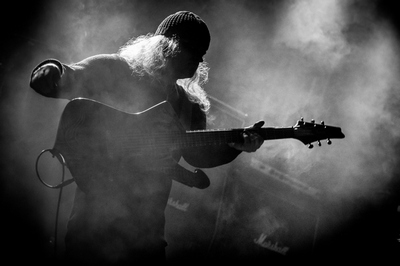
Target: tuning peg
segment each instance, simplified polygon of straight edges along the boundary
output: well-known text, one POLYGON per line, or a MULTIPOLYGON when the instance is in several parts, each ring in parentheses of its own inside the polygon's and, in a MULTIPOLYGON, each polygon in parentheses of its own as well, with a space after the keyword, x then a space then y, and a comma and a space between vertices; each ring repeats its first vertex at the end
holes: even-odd
POLYGON ((333 143, 331 141, 328 137, 327 142, 327 144, 330 145, 333 143))
POLYGON ((309 143, 311 144, 308 144, 308 148, 311 149, 314 147, 313 144, 309 143))
POLYGON ((311 124, 315 125, 313 126, 316 127, 317 126, 315 122, 315 119, 311 119, 311 124))
POLYGON ((318 142, 318 146, 321 146, 322 145, 320 141, 321 140, 316 141, 318 142))
POLYGON ((324 121, 321 121, 321 125, 325 125, 324 121))

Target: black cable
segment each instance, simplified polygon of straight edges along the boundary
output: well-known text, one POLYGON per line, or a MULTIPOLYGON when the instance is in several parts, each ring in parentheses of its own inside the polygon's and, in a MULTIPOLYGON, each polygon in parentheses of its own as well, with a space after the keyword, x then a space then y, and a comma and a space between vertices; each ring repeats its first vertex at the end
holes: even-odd
POLYGON ((61 153, 53 149, 46 149, 41 152, 38 156, 36 162, 36 172, 37 176, 42 184, 49 188, 54 189, 60 189, 58 199, 56 213, 55 225, 54 238, 54 255, 57 255, 57 245, 58 225, 59 214, 60 208, 62 195, 63 187, 70 184, 75 180, 72 178, 66 181, 64 181, 65 177, 65 169, 66 163, 64 158, 61 153), (62 165, 62 172, 61 183, 58 183, 60 184, 54 186, 47 183, 41 178, 38 169, 38 163, 41 156, 46 152, 50 152, 53 156, 58 158, 62 165))
POLYGON ((64 182, 65 172, 65 167, 66 163, 64 158, 61 153, 60 153, 53 149, 44 149, 46 150, 42 150, 40 154, 38 156, 36 162, 36 173, 41 183, 45 185, 45 186, 49 188, 56 189, 61 188, 73 182, 75 180, 71 179, 64 182), (38 163, 41 156, 47 152, 53 153, 52 154, 54 159, 56 156, 63 166, 62 176, 62 180, 61 183, 55 186, 49 184, 44 181, 40 176, 38 169, 38 163))

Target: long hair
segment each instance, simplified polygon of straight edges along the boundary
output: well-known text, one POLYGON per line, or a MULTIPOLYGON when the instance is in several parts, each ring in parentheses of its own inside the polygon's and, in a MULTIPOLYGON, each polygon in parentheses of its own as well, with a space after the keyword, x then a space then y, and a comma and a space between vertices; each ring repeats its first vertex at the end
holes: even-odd
MULTIPOLYGON (((118 50, 118 54, 126 60, 130 66, 133 74, 142 77, 148 77, 153 80, 160 80, 164 72, 167 57, 172 57, 179 52, 179 44, 177 40, 173 38, 169 38, 161 35, 146 34, 130 40, 118 50)), ((177 84, 183 87, 191 101, 198 104, 205 113, 210 109, 210 103, 203 88, 204 84, 208 81, 208 74, 209 68, 206 62, 201 62, 196 72, 192 78, 182 79, 177 80, 177 84)))

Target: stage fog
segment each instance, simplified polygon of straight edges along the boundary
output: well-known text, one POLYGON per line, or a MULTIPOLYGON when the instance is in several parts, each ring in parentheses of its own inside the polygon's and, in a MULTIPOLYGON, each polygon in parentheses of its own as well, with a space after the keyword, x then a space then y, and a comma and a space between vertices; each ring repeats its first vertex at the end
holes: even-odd
MULTIPOLYGON (((63 240, 76 184, 65 187, 62 194, 56 239, 54 231, 59 190, 52 190, 42 185, 36 176, 35 163, 40 152, 53 146, 61 113, 68 101, 41 97, 29 87, 30 72, 38 63, 48 58, 56 58, 66 64, 79 61, 91 55, 116 52, 130 38, 153 32, 164 17, 178 10, 190 10, 200 15, 207 23, 211 33, 211 46, 205 57, 211 70, 206 88, 213 105, 210 115, 216 118, 208 128, 226 128, 246 126, 263 119, 268 127, 291 127, 301 118, 340 127, 347 138, 334 140, 330 146, 324 141, 310 149, 296 139, 269 140, 257 153, 241 154, 234 163, 215 169, 205 169, 211 180, 210 188, 203 190, 175 184, 167 207, 167 235, 171 240, 167 250, 172 259, 178 259, 184 250, 203 259, 236 251, 251 257, 264 256, 263 250, 268 250, 275 257, 296 256, 341 255, 361 255, 365 250, 379 254, 400 249, 396 240, 400 231, 396 209, 399 203, 399 144, 400 120, 399 35, 390 12, 390 1, 342 1, 338 0, 256 1, 75 1, 39 1, 26 7, 14 5, 11 9, 15 16, 9 24, 23 21, 22 26, 7 30, 2 42, 3 50, 0 67, 1 97, 2 185, 3 228, 8 228, 5 240, 7 255, 23 257, 26 252, 36 260, 52 257, 56 240, 60 257, 63 252, 63 240), (260 249, 256 251, 240 245, 248 242, 260 249), (265 240, 275 233, 274 238, 265 240)), ((46 153, 38 165, 42 177, 51 184, 60 183, 63 169, 56 158, 46 153)), ((67 169, 64 178, 72 178, 67 169)))

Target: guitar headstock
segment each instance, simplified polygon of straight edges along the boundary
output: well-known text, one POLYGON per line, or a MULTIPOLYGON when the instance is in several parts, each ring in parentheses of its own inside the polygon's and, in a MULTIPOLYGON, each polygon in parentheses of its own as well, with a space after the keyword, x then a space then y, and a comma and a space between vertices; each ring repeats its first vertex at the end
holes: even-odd
POLYGON ((328 145, 332 144, 331 139, 341 139, 345 137, 345 136, 342 132, 340 127, 337 127, 325 125, 324 120, 319 124, 315 123, 315 120, 311 120, 311 122, 304 122, 303 117, 293 126, 294 132, 294 138, 302 142, 310 148, 313 148, 313 142, 317 142, 319 147, 321 144, 321 140, 327 140, 328 145))

